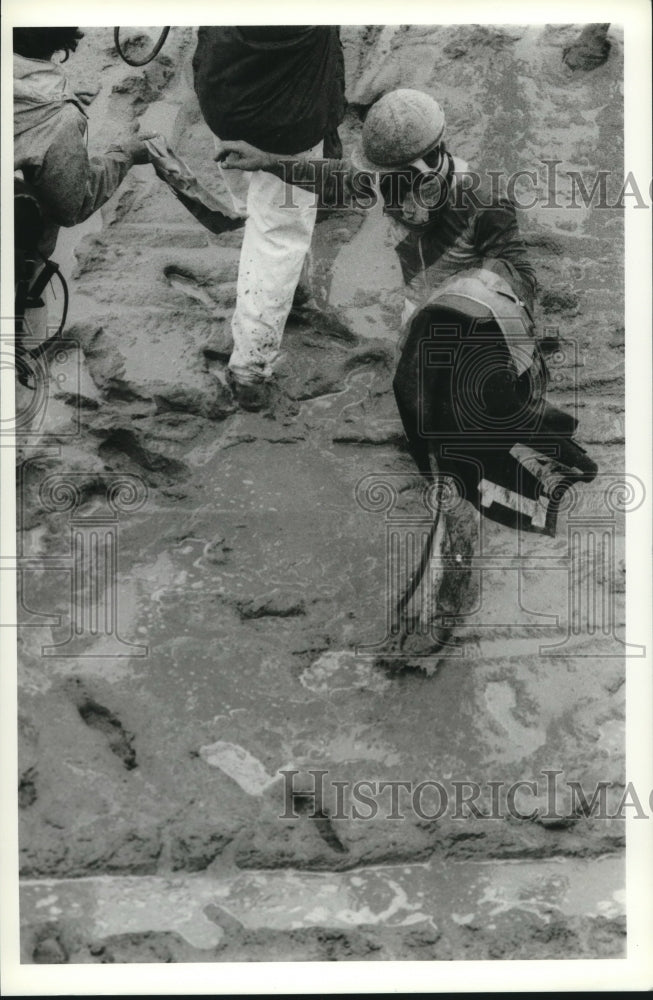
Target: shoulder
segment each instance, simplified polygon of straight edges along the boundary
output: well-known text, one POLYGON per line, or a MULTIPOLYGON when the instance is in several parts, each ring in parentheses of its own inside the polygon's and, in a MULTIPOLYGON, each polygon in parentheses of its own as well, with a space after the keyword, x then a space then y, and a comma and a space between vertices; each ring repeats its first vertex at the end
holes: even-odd
POLYGON ((52 129, 52 141, 49 148, 48 153, 77 156, 83 147, 85 151, 85 140, 87 128, 87 119, 83 112, 74 104, 68 103, 62 109, 52 129))
POLYGON ((46 120, 38 121, 14 136, 14 167, 39 168, 54 147, 66 150, 72 150, 84 144, 87 120, 83 112, 73 103, 67 102, 46 120))
POLYGON ((458 207, 474 211, 479 211, 499 209, 513 211, 515 206, 507 191, 506 180, 501 172, 486 172, 477 170, 465 164, 462 170, 456 162, 453 189, 454 201, 458 207))
POLYGON ((86 116, 71 104, 63 108, 52 128, 46 150, 43 156, 37 178, 40 186, 58 188, 77 182, 80 170, 85 171, 88 167, 88 157, 85 140, 86 126, 86 116))
POLYGON ((77 104, 69 101, 64 106, 61 111, 60 124, 61 128, 68 128, 79 131, 81 135, 85 135, 88 125, 88 120, 86 115, 77 104))
POLYGON ((87 127, 87 118, 83 111, 75 104, 71 102, 66 102, 57 113, 45 124, 48 126, 47 131, 50 138, 50 147, 64 144, 75 145, 85 138, 87 127))

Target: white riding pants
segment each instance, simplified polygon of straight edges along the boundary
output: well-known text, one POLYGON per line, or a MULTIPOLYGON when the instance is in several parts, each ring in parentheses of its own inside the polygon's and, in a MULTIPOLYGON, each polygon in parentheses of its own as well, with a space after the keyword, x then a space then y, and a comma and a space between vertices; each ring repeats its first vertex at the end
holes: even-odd
MULTIPOLYGON (((314 192, 288 185, 275 175, 264 171, 225 170, 219 165, 221 175, 230 194, 236 211, 247 214, 239 265, 236 305, 232 320, 233 348, 228 366, 238 380, 251 382, 269 378, 280 347, 283 332, 311 240, 316 218, 316 198, 314 192)), ((299 158, 320 158, 322 154, 322 142, 297 156, 299 158)))

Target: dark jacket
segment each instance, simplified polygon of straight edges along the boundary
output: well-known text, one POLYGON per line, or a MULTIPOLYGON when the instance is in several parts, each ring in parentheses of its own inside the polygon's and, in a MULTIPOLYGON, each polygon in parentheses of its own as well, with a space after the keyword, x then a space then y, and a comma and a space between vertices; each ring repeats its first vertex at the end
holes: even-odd
POLYGON ((291 155, 312 148, 341 122, 344 114, 344 62, 338 27, 200 27, 193 62, 195 88, 204 118, 214 134, 225 140, 245 140, 268 152, 291 155))
POLYGON ((514 204, 505 194, 491 190, 489 185, 482 184, 475 192, 468 191, 463 184, 453 190, 448 202, 437 214, 432 222, 419 231, 407 231, 397 221, 396 230, 402 237, 395 248, 401 264, 404 280, 415 302, 423 301, 428 294, 450 276, 464 270, 482 267, 490 260, 501 261, 510 269, 519 295, 532 307, 536 283, 535 274, 520 233, 514 204))

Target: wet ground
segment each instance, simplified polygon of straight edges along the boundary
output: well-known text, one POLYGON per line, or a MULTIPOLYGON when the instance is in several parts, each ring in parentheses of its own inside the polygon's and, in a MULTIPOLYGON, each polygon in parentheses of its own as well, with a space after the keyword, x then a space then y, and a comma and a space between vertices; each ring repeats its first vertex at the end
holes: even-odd
MULTIPOLYGON (((392 553, 428 532, 431 516, 403 439, 391 391, 401 296, 380 213, 336 215, 317 227, 310 284, 317 305, 294 314, 286 331, 278 375, 283 394, 270 415, 237 413, 223 381, 240 235, 206 235, 141 167, 94 224, 59 246, 62 262, 76 256, 68 350, 53 363, 52 391, 38 433, 25 450, 21 498, 23 555, 34 560, 22 579, 20 759, 23 951, 25 961, 180 961, 337 958, 619 957, 625 943, 622 821, 587 817, 572 808, 566 783, 580 782, 590 798, 597 781, 607 781, 611 812, 623 793, 623 503, 605 503, 623 462, 623 319, 621 218, 616 212, 541 213, 523 219, 540 277, 539 327, 556 326, 564 344, 552 362, 552 403, 579 412, 579 441, 600 465, 601 475, 559 519, 556 537, 520 533, 483 519, 474 567, 477 602, 462 620, 453 618, 450 647, 409 666, 379 662, 399 572, 392 553), (408 800, 401 820, 387 818, 387 795, 368 819, 338 808, 338 784, 348 791, 358 782, 476 782, 480 813, 421 815, 408 800), (538 782, 491 819, 491 783, 538 782), (546 770, 559 772, 561 817, 547 820, 546 770), (316 770, 326 771, 324 809, 313 818, 307 805, 316 770), (295 772, 297 817, 287 819, 282 770, 295 772), (51 476, 76 484, 77 500, 67 507, 51 476), (127 483, 117 518, 107 498, 119 478, 127 483), (103 564, 93 533, 112 539, 103 564), (597 560, 597 537, 610 540, 597 560)), ((572 165, 602 166, 615 149, 603 123, 620 114, 618 38, 608 64, 580 80, 558 64, 567 29, 421 29, 381 37, 346 34, 352 103, 363 107, 400 72, 411 85, 436 87, 434 54, 451 66, 441 90, 462 155, 484 167, 507 148, 517 168, 550 151, 537 136, 546 125, 552 149, 572 165), (467 107, 476 93, 485 117, 467 107)), ((102 88, 91 108, 96 143, 127 113, 174 136, 181 153, 210 180, 211 137, 197 114, 188 82, 189 33, 179 32, 170 63, 149 72, 148 90, 109 54, 110 34, 94 44, 104 60, 102 88)), ((349 144, 360 123, 353 111, 343 132, 349 144)))
MULTIPOLYGON (((96 957, 102 948, 104 961, 128 936, 169 935, 181 939, 183 961, 206 961, 228 946, 246 947, 248 932, 267 932, 269 938, 279 934, 321 928, 328 932, 361 932, 373 938, 376 927, 417 959, 421 950, 445 957, 455 941, 481 945, 492 956, 492 942, 520 919, 545 941, 548 930, 579 918, 592 919, 601 931, 615 926, 624 915, 623 864, 619 859, 606 858, 591 862, 560 860, 536 863, 425 863, 409 866, 364 867, 348 873, 241 872, 229 877, 196 875, 157 877, 102 877, 32 882, 25 880, 20 902, 31 929, 48 928, 65 914, 70 944, 80 950, 70 955, 70 961, 89 961, 78 942, 83 938, 108 944, 95 946, 96 957)), ((497 958, 502 950, 495 940, 494 949, 497 958)))

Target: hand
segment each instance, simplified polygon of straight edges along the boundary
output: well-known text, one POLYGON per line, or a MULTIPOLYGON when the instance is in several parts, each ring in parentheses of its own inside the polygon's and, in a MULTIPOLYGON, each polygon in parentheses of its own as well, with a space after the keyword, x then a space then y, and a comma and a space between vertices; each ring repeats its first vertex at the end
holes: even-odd
POLYGON ((248 171, 263 170, 271 166, 276 161, 274 156, 258 149, 245 141, 239 140, 235 141, 216 141, 216 154, 213 158, 222 164, 224 169, 238 169, 248 171))
POLYGON ((148 151, 144 143, 144 139, 153 138, 156 133, 146 133, 133 136, 123 141, 122 146, 123 150, 131 157, 134 165, 139 165, 149 163, 149 156, 148 151))
POLYGON ((75 90, 75 95, 83 106, 89 106, 98 95, 100 88, 99 83, 92 83, 83 85, 75 90))

